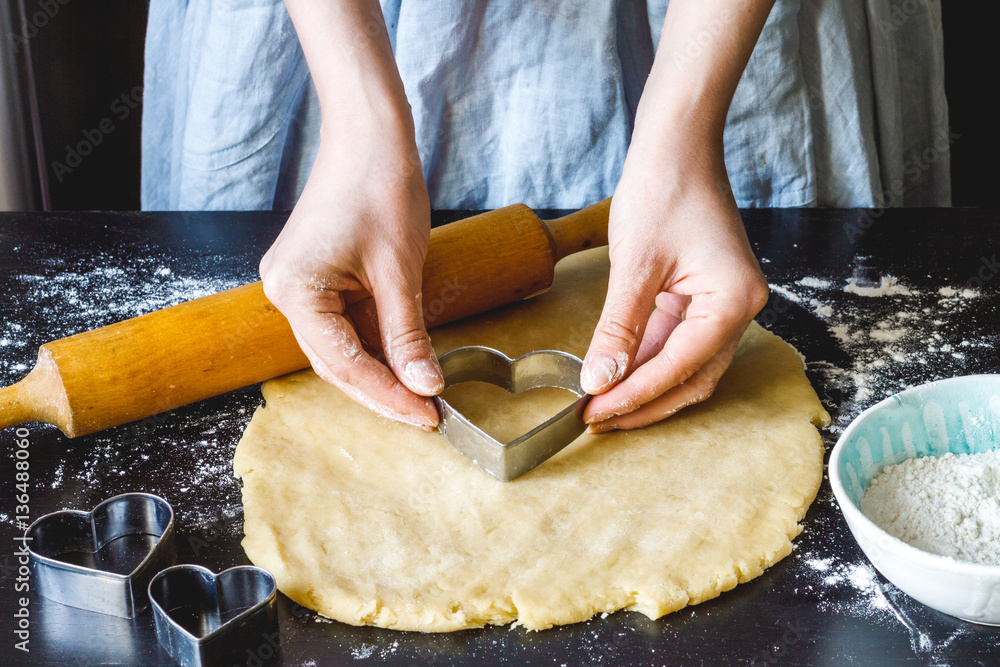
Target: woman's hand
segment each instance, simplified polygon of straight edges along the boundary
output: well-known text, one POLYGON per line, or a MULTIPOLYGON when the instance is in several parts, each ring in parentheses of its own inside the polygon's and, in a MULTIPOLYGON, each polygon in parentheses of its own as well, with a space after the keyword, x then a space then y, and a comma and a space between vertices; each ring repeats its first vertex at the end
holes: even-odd
POLYGON ((265 294, 288 319, 298 341, 319 376, 340 388, 356 401, 385 416, 429 430, 438 423, 438 412, 429 397, 443 389, 443 377, 424 327, 421 303, 422 270, 429 238, 430 206, 415 142, 413 120, 396 64, 378 0, 345 0, 341 2, 285 1, 305 54, 322 109, 321 144, 309 180, 286 225, 260 264, 265 294))
POLYGON ((664 418, 686 406, 708 398, 731 361, 743 331, 767 301, 768 287, 749 245, 720 157, 703 154, 665 157, 637 149, 630 155, 612 203, 609 227, 611 273, 606 304, 585 361, 581 377, 583 388, 594 396, 584 414, 592 432, 641 427, 664 418))
POLYGON ((443 376, 424 327, 421 304, 421 280, 430 227, 430 206, 412 134, 402 122, 400 131, 390 130, 396 124, 389 118, 375 122, 361 121, 351 128, 340 125, 328 136, 324 134, 311 176, 287 224, 260 264, 265 294, 288 319, 300 345, 317 374, 378 414, 429 430, 439 421, 436 409, 429 397, 443 389, 443 376), (375 312, 369 307, 354 321, 346 307, 369 296, 374 297, 375 312))
POLYGON ((708 397, 732 359, 743 331, 767 301, 767 285, 751 250, 728 180, 724 159, 723 132, 730 101, 774 0, 672 0, 666 14, 657 53, 638 108, 631 145, 611 207, 609 227, 611 271, 607 301, 582 369, 581 385, 593 395, 584 416, 593 431, 642 427, 708 397), (688 49, 708 39, 712 48, 688 49))

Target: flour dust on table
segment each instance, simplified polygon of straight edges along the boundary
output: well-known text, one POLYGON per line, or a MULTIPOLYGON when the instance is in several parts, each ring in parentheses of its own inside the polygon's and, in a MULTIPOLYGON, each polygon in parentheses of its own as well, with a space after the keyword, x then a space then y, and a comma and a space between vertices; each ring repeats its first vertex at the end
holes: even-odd
MULTIPOLYGON (((60 248, 44 261, 44 270, 15 275, 19 299, 29 305, 38 326, 28 326, 11 318, 0 321, 0 386, 20 380, 33 366, 38 345, 238 286, 255 277, 251 266, 244 277, 213 275, 220 263, 210 255, 180 269, 171 267, 160 248, 129 246, 117 251, 76 253, 60 248)), ((109 496, 138 489, 118 481, 137 474, 177 489, 166 498, 174 505, 179 528, 234 525, 242 512, 239 503, 229 499, 238 497, 238 482, 232 478, 230 463, 235 446, 231 439, 219 435, 227 428, 242 429, 250 417, 246 400, 234 399, 214 414, 178 416, 175 412, 157 415, 89 436, 81 467, 70 468, 61 461, 46 476, 46 485, 66 498, 63 509, 88 509, 109 496), (183 451, 182 464, 163 453, 183 451)), ((15 247, 18 253, 43 253, 44 247, 15 247)), ((33 425, 31 429, 56 429, 47 425, 33 425)), ((158 488, 142 488, 151 492, 166 493, 158 488)))
MULTIPOLYGON (((946 285, 936 289, 919 289, 892 275, 881 274, 864 281, 854 277, 839 281, 809 275, 793 282, 772 284, 771 291, 812 312, 845 351, 849 360, 839 365, 826 361, 810 361, 807 368, 822 377, 827 386, 840 388, 845 399, 833 409, 832 432, 839 433, 865 408, 914 384, 922 384, 931 378, 944 378, 962 374, 968 357, 995 347, 995 340, 988 336, 971 334, 964 330, 963 313, 982 295, 981 290, 965 285, 946 285)), ((864 273, 858 266, 854 272, 864 273)))

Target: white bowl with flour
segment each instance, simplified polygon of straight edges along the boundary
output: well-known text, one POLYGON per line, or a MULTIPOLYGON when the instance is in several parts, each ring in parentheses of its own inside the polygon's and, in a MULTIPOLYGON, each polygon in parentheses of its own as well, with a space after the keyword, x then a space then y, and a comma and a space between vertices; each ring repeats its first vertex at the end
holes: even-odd
MULTIPOLYGON (((861 511, 862 499, 871 482, 885 467, 920 457, 985 453, 1000 448, 1000 375, 974 375, 943 380, 908 389, 867 409, 850 424, 834 447, 829 464, 829 475, 834 494, 852 533, 871 562, 884 576, 913 598, 944 613, 979 624, 1000 625, 1000 566, 977 563, 937 554, 912 546, 882 529, 861 511)), ((950 498, 940 497, 941 503, 950 502, 950 498)), ((937 501, 931 491, 930 500, 937 501)))

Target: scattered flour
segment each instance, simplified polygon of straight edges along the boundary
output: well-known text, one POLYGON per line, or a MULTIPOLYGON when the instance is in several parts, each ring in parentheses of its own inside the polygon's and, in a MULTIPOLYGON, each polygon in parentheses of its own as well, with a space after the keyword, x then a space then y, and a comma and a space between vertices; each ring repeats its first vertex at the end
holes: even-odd
POLYGON ((371 658, 377 649, 377 645, 371 644, 361 644, 360 646, 352 648, 351 651, 352 657, 357 660, 363 660, 371 658))
MULTIPOLYGON (((256 254, 204 253, 193 248, 172 245, 168 254, 160 243, 149 241, 125 242, 119 247, 98 252, 40 240, 21 247, 18 254, 36 268, 33 273, 12 273, 1 276, 18 296, 0 303, 0 387, 18 381, 34 363, 37 347, 43 343, 258 280, 256 254)), ((89 436, 86 448, 76 448, 55 460, 50 468, 32 471, 68 509, 87 509, 116 493, 140 490, 161 494, 174 506, 180 530, 198 529, 199 538, 210 541, 222 534, 237 542, 242 535, 242 509, 239 484, 232 474, 232 455, 237 441, 259 400, 259 393, 249 390, 221 399, 210 408, 190 408, 160 415, 89 436)), ((34 432, 52 428, 31 423, 25 427, 34 432)), ((211 553, 207 546, 199 554, 211 553)))
POLYGON ((369 660, 376 659, 377 662, 382 661, 397 653, 399 646, 399 641, 395 640, 391 644, 383 645, 363 643, 357 647, 351 648, 351 655, 354 660, 369 660))
MULTIPOLYGON (((857 617, 890 630, 897 630, 901 625, 909 636, 909 642, 918 663, 931 665, 988 664, 961 659, 983 653, 991 653, 996 640, 985 640, 966 624, 942 624, 934 617, 936 612, 915 601, 879 575, 867 560, 852 563, 828 554, 836 553, 838 538, 835 533, 825 531, 819 526, 820 539, 828 539, 834 542, 818 550, 799 554, 801 566, 797 570, 796 593, 808 597, 819 611, 829 615, 857 617)), ((832 496, 817 501, 834 503, 832 496)))
POLYGON ((789 288, 781 285, 772 284, 768 286, 772 292, 778 293, 790 301, 797 303, 802 303, 804 298, 789 288))
POLYGON ((907 334, 907 330, 900 328, 894 329, 882 328, 878 328, 869 332, 872 339, 883 342, 898 342, 907 334))
POLYGON ((797 281, 797 284, 807 287, 816 288, 826 288, 831 286, 831 281, 808 276, 797 281))
MULTIPOLYGON (((832 307, 815 298, 809 298, 800 296, 788 288, 780 285, 770 285, 771 290, 780 294, 785 298, 796 303, 810 306, 815 314, 821 318, 829 318, 835 313, 832 307)), ((799 281, 799 284, 811 287, 815 287, 830 286, 830 282, 812 278, 807 278, 799 281)))
POLYGON ((846 325, 837 325, 829 327, 829 330, 837 339, 843 343, 847 343, 851 341, 851 338, 849 332, 849 327, 846 325))
POLYGON ((1000 450, 983 453, 914 458, 886 468, 872 480, 861 502, 861 509, 874 523, 895 537, 917 548, 939 555, 976 563, 1000 565, 1000 450))
POLYGON ((829 318, 833 316, 834 312, 833 308, 829 305, 823 304, 817 301, 814 307, 814 313, 821 318, 829 318))
POLYGON ((149 479, 151 487, 140 489, 163 495, 174 507, 179 528, 207 530, 211 536, 224 533, 237 540, 242 537, 242 508, 240 486, 232 472, 232 460, 237 442, 259 400, 259 395, 249 390, 230 396, 224 403, 205 410, 188 408, 155 416, 92 435, 84 457, 73 457, 73 466, 60 460, 51 484, 69 502, 72 509, 87 509, 94 489, 101 489, 105 495, 134 490, 126 480, 149 479), (206 429, 213 435, 204 436, 206 429))
POLYGON ((39 241, 18 251, 37 268, 36 272, 4 276, 17 298, 3 303, 5 310, 0 318, 0 386, 19 380, 34 363, 37 347, 43 343, 229 289, 258 279, 255 255, 237 255, 198 254, 183 261, 184 271, 166 266, 163 247, 155 244, 122 243, 122 247, 95 253, 87 248, 74 249, 39 241))
POLYGON ((809 582, 805 589, 817 598, 817 607, 821 610, 836 613, 846 613, 871 619, 891 620, 891 616, 887 615, 889 605, 879 584, 876 572, 868 562, 854 563, 841 562, 831 557, 822 557, 806 554, 804 558, 806 576, 809 582))
POLYGON ((64 474, 64 463, 60 462, 53 474, 53 480, 51 483, 50 488, 58 488, 61 486, 64 474))
MULTIPOLYGON (((949 286, 923 290, 902 283, 893 275, 876 275, 871 282, 849 277, 845 282, 831 277, 821 278, 809 276, 789 282, 770 285, 772 292, 810 313, 824 323, 830 335, 845 353, 845 357, 807 362, 807 370, 821 375, 834 420, 830 430, 836 435, 867 406, 906 388, 930 380, 986 370, 971 370, 979 359, 994 353, 995 337, 990 330, 971 326, 967 314, 981 291, 964 286, 949 286)), ((863 265, 867 258, 860 257, 860 266, 849 267, 856 276, 867 273, 863 265)), ((775 309, 777 318, 785 311, 775 309)))
POLYGON ((958 289, 948 286, 938 289, 939 294, 947 299, 953 298, 955 297, 967 299, 971 298, 975 298, 979 296, 979 291, 971 288, 958 289))
POLYGON ((899 282, 894 276, 888 275, 881 277, 879 286, 867 286, 859 285, 856 278, 850 278, 844 288, 845 292, 851 293, 867 297, 875 297, 908 295, 912 294, 911 290, 907 287, 899 282))

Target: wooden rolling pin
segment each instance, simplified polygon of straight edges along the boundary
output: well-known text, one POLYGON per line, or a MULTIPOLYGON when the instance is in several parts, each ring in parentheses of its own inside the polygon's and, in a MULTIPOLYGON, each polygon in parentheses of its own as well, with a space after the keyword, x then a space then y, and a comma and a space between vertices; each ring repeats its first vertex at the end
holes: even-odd
MULTIPOLYGON (((20 382, 0 390, 0 429, 31 421, 47 421, 72 438, 133 421, 307 367, 309 363, 297 344, 285 317, 266 299, 260 281, 42 345, 35 368, 20 382)), ((540 293, 552 284, 555 262, 569 254, 606 244, 610 198, 557 220, 541 221, 527 205, 514 205, 433 229, 423 274, 423 307, 427 326, 441 325, 540 293)), ((354 312, 364 304, 352 304, 354 312)))

